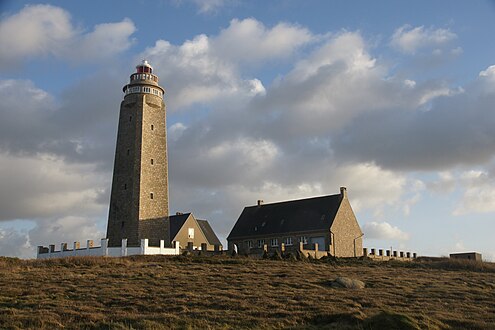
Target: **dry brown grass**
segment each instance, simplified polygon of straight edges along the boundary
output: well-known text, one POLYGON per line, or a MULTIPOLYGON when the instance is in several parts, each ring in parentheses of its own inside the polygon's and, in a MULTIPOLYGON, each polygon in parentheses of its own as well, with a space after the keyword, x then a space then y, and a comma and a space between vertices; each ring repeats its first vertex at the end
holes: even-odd
POLYGON ((426 260, 412 263, 328 260, 311 262, 249 259, 241 257, 181 257, 142 256, 123 258, 94 258, 90 257, 26 261, 0 257, 0 329, 52 329, 56 328, 97 329, 159 329, 178 328, 219 329, 256 328, 339 329, 442 329, 453 328, 490 329, 495 327, 495 264, 479 264, 445 260, 435 262, 426 260), (355 278, 366 282, 366 288, 361 290, 334 289, 328 283, 339 276, 355 278))

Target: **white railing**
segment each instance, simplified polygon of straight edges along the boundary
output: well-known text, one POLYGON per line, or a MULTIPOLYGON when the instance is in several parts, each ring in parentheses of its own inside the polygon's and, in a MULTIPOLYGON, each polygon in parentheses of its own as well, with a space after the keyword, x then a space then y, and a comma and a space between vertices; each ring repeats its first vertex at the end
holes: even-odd
POLYGON ((98 247, 93 247, 93 240, 88 240, 86 248, 80 248, 79 242, 74 242, 73 249, 67 249, 67 243, 62 243, 60 251, 55 251, 55 245, 50 245, 48 248, 43 246, 38 246, 37 259, 60 258, 74 256, 101 256, 118 257, 134 255, 179 255, 180 253, 179 242, 174 242, 174 247, 165 249, 163 240, 160 241, 160 247, 153 247, 148 245, 148 239, 142 239, 139 247, 127 247, 127 239, 123 239, 120 247, 108 247, 108 239, 101 239, 101 245, 98 247))

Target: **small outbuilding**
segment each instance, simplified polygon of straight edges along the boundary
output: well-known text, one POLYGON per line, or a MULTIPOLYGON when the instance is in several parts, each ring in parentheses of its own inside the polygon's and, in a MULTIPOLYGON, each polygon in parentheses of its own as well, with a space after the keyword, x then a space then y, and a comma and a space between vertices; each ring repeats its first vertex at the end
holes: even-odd
POLYGON ((450 254, 450 258, 455 259, 462 259, 476 261, 482 261, 482 256, 480 253, 474 252, 465 252, 463 253, 454 253, 450 254))
POLYGON ((240 253, 261 253, 265 250, 296 249, 326 251, 328 255, 339 257, 355 257, 363 255, 362 242, 363 233, 360 228, 347 196, 347 189, 341 186, 339 194, 267 204, 258 201, 257 205, 245 207, 227 238, 229 250, 233 250, 235 245, 240 253))

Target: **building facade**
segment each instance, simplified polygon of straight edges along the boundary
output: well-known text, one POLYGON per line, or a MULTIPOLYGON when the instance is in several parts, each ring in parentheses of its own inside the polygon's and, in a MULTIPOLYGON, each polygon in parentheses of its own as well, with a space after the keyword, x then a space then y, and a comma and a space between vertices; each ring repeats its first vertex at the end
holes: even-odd
POLYGON ((302 246, 306 250, 326 251, 326 254, 338 257, 358 257, 363 255, 362 240, 363 235, 349 201, 346 188, 341 186, 340 194, 268 204, 263 204, 260 200, 256 206, 245 207, 227 239, 230 250, 234 249, 234 243, 239 253, 258 254, 265 250, 285 250, 298 249, 302 246))
POLYGON ((125 95, 121 103, 109 211, 107 230, 108 246, 120 246, 122 239, 127 238, 129 246, 139 246, 141 239, 149 239, 151 244, 159 244, 160 239, 168 239, 168 227, 166 221, 169 214, 167 145, 166 134, 166 110, 163 98, 165 90, 158 84, 158 77, 153 74, 153 69, 147 60, 136 66, 136 72, 130 75, 130 83, 122 87, 125 95))
POLYGON ((170 231, 169 229, 171 242, 179 242, 179 246, 181 249, 209 251, 218 251, 222 250, 222 245, 218 238, 207 221, 205 220, 196 219, 192 213, 178 213, 169 217, 170 231))

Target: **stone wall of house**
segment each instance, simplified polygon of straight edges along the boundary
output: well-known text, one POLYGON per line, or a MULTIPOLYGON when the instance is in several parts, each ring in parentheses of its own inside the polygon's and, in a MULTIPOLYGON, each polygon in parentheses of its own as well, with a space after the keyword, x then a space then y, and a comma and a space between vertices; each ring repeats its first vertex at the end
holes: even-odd
POLYGON ((360 228, 347 196, 344 196, 334 221, 330 230, 331 243, 330 250, 331 254, 337 257, 358 257, 363 255, 362 236, 362 232, 360 228))
POLYGON ((319 232, 294 232, 275 235, 253 237, 244 239, 236 239, 228 241, 228 250, 232 252, 233 244, 237 244, 238 252, 242 254, 259 253, 263 251, 263 245, 267 245, 269 251, 279 250, 283 243, 286 249, 298 249, 301 242, 301 237, 303 236, 307 238, 307 243, 303 244, 305 250, 314 250, 314 244, 311 244, 311 238, 316 237, 325 237, 326 241, 326 245, 320 245, 318 250, 323 251, 328 250, 328 232, 324 231, 319 232), (271 241, 274 237, 278 240, 278 246, 271 246, 271 241), (264 244, 260 247, 258 244, 259 239, 264 240, 264 244), (286 238, 292 238, 292 244, 287 244, 286 238), (248 241, 251 241, 251 247, 250 249, 248 241))
POLYGON ((199 249, 205 242, 207 245, 207 250, 214 250, 214 245, 209 244, 206 238, 194 217, 190 215, 184 223, 182 227, 176 235, 172 240, 181 242, 180 248, 185 249, 189 247, 199 249), (189 237, 189 228, 192 228, 194 232, 193 237, 189 237))

